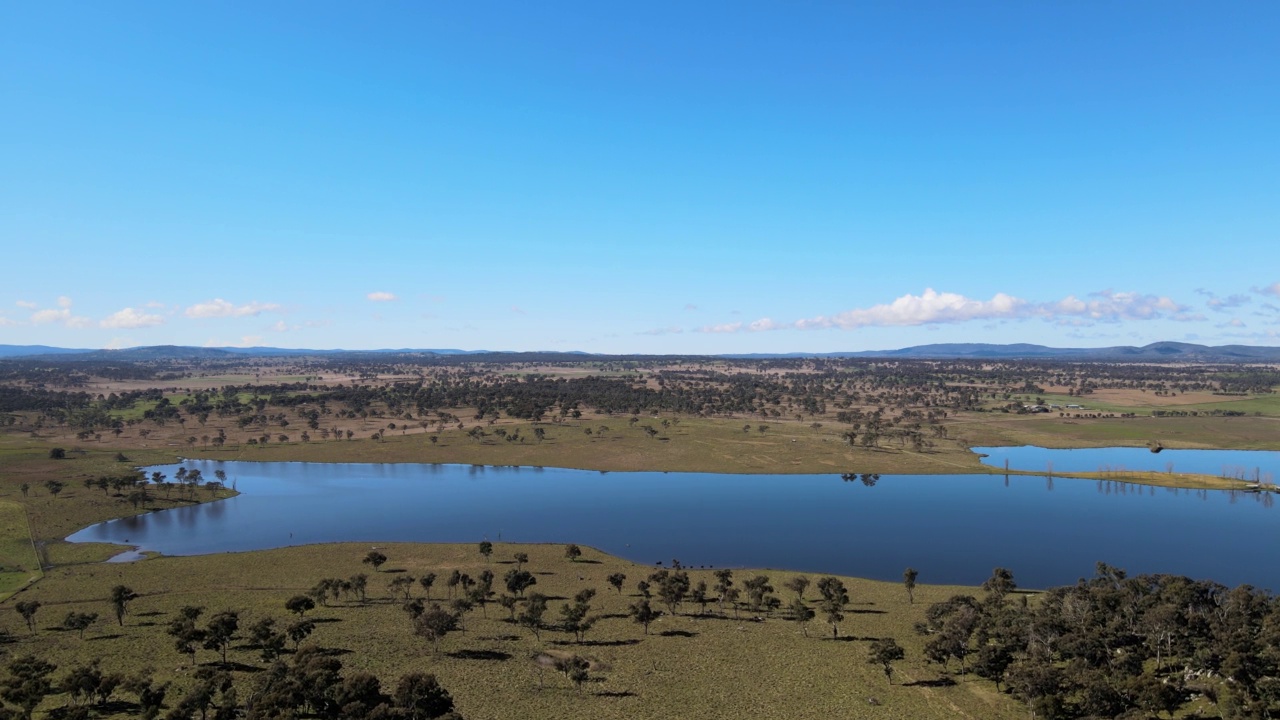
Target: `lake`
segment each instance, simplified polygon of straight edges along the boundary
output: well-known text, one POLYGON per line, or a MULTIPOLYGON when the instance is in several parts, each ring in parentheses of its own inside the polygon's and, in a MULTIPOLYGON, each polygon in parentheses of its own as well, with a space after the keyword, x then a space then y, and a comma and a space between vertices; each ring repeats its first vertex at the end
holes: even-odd
MULTIPOLYGON (((1009 567, 1022 587, 1043 588, 1090 576, 1098 560, 1130 571, 1178 573, 1232 585, 1244 583, 1280 590, 1280 564, 1267 561, 1265 548, 1275 542, 1278 515, 1271 494, 1166 489, 1103 481, 993 475, 891 476, 843 479, 842 475, 731 475, 647 472, 608 473, 549 468, 414 464, 340 464, 188 461, 208 479, 220 468, 242 495, 227 500, 110 521, 76 532, 68 540, 124 543, 172 555, 241 551, 323 542, 576 542, 647 565, 678 558, 687 566, 772 568, 897 580, 908 565, 919 569, 921 583, 979 584, 997 566, 1009 567)), ((152 467, 172 477, 178 465, 152 467)))
POLYGON ((981 462, 1002 469, 1007 459, 1009 469, 1043 472, 1149 471, 1204 474, 1253 481, 1274 479, 1280 471, 1280 452, 1271 451, 1182 449, 1165 449, 1156 454, 1144 447, 1119 447, 1064 449, 1049 449, 1033 446, 1015 447, 974 447, 973 452, 988 455, 981 462))

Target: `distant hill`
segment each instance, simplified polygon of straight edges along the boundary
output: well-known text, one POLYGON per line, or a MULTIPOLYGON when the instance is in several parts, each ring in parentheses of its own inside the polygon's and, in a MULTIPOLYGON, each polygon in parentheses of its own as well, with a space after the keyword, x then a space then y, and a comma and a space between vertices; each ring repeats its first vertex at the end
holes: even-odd
POLYGON ((0 358, 28 356, 35 355, 58 355, 87 353, 94 351, 86 349, 71 349, 40 345, 0 345, 0 358))
MULTIPOLYGON (((1095 348, 1060 348, 1031 344, 952 343, 923 345, 892 350, 819 353, 780 353, 724 354, 716 357, 743 359, 796 358, 807 357, 913 359, 1024 359, 1117 362, 1195 362, 1224 363, 1247 362, 1280 362, 1280 347, 1234 345, 1212 346, 1174 342, 1157 342, 1142 347, 1122 346, 1095 348)), ((653 355, 602 355, 573 351, 502 351, 410 348, 369 350, 317 349, 292 349, 268 347, 232 347, 212 348, 166 345, 110 350, 69 349, 35 345, 0 345, 0 358, 41 357, 60 360, 110 361, 194 359, 225 359, 239 356, 270 357, 402 355, 478 356, 486 360, 505 360, 516 362, 581 360, 591 358, 658 358, 653 355)))

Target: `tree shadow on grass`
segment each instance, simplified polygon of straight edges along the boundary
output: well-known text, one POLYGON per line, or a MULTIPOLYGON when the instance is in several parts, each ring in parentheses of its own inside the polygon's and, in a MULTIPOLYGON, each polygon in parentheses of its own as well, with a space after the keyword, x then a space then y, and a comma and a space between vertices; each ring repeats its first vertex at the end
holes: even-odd
POLYGON ((503 661, 511 659, 512 655, 504 652, 491 650, 483 650, 465 649, 446 653, 447 656, 455 659, 470 660, 493 661, 503 661))
POLYGON ((629 691, 602 691, 600 692, 592 693, 595 697, 614 698, 618 698, 637 697, 636 693, 629 691))
POLYGON ((314 617, 309 619, 314 623, 319 624, 332 623, 336 623, 343 622, 342 618, 328 617, 321 618, 319 617, 314 617))
POLYGON ((112 633, 114 634, 101 635, 93 637, 86 638, 87 641, 101 641, 118 639, 124 636, 118 633, 112 633))
POLYGON ((551 644, 559 646, 611 647, 630 646, 639 644, 642 641, 638 639, 622 639, 620 640, 586 640, 580 643, 574 641, 564 640, 551 641, 551 644))
POLYGON ((938 688, 952 687, 957 684, 955 680, 949 677, 944 677, 930 680, 920 680, 902 684, 903 687, 915 687, 938 688))
POLYGON ((658 634, 663 637, 679 637, 690 638, 698 636, 698 633, 684 630, 667 630, 658 634))

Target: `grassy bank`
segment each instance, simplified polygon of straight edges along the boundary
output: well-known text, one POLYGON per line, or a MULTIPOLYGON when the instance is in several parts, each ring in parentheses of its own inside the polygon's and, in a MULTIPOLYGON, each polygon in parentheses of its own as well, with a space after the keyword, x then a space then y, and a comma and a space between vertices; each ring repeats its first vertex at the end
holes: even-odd
MULTIPOLYGON (((36 634, 29 633, 16 612, 3 612, 0 621, 16 638, 9 655, 35 652, 64 668, 100 657, 103 669, 124 672, 153 666, 157 679, 172 681, 177 695, 190 685, 195 670, 163 631, 183 605, 201 605, 211 614, 228 608, 240 612, 242 628, 266 616, 289 622, 284 602, 324 578, 369 574, 369 602, 345 599, 307 614, 319 622, 309 641, 332 651, 348 669, 374 672, 389 686, 401 675, 414 670, 437 673, 467 719, 510 718, 515 708, 525 717, 593 718, 745 717, 778 718, 1014 718, 1026 712, 985 682, 965 679, 953 685, 922 659, 922 640, 911 630, 929 604, 966 589, 921 585, 912 605, 902 585, 844 578, 852 600, 836 641, 819 613, 805 635, 800 626, 779 616, 756 622, 750 612, 720 611, 713 602, 702 617, 697 605, 687 604, 654 622, 648 634, 626 616, 627 606, 637 601, 635 585, 653 570, 587 549, 580 562, 566 560, 562 545, 497 545, 489 564, 474 545, 380 545, 389 560, 379 573, 361 563, 369 545, 339 544, 188 558, 161 558, 130 564, 57 568, 20 598, 42 602, 36 634), (536 590, 552 598, 547 620, 556 621, 560 604, 586 587, 598 590, 591 613, 601 618, 579 646, 568 633, 548 629, 540 638, 506 619, 507 612, 495 604, 467 615, 465 632, 448 634, 436 655, 425 640, 412 634, 410 620, 386 585, 393 577, 438 574, 432 597, 445 596, 444 578, 455 568, 476 577, 487 568, 502 578, 517 551, 528 553, 536 590), (594 661, 592 679, 579 691, 561 675, 534 662, 536 653, 578 653, 594 661), (865 662, 871 640, 892 636, 907 650, 890 685, 879 667, 865 662), (125 584, 140 594, 120 627, 106 600, 112 586, 125 584), (53 627, 70 612, 97 612, 101 619, 81 637, 53 627), (620 595, 604 579, 614 572, 628 576, 620 595)), ((248 685, 265 665, 242 639, 228 653, 238 682, 248 685)), ((794 574, 765 571, 785 604, 795 595, 782 586, 794 574)), ((716 582, 710 569, 690 570, 692 582, 716 582)), ((201 650, 196 659, 202 666, 216 663, 217 653, 201 650)), ((755 572, 737 570, 734 581, 738 586, 755 572)), ((423 597, 422 587, 414 584, 413 596, 423 597)), ((814 605, 815 589, 805 596, 814 605)))

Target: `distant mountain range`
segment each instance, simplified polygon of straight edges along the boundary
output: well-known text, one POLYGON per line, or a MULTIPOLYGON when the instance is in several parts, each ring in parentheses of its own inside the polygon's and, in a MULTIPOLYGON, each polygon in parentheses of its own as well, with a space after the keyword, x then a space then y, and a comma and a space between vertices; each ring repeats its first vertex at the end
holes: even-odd
MULTIPOLYGON (((793 358, 807 357, 913 359, 1031 359, 1054 360, 1162 362, 1280 362, 1280 347, 1234 345, 1212 346, 1173 342, 1157 342, 1142 347, 1120 346, 1097 348, 1059 348, 1030 344, 955 343, 922 345, 894 350, 815 353, 728 354, 717 357, 746 359, 793 358)), ((112 350, 75 349, 36 345, 0 345, 0 358, 45 358, 64 361, 199 359, 233 358, 237 356, 268 357, 391 355, 503 355, 524 360, 538 357, 576 359, 595 357, 640 357, 596 354, 580 352, 501 352, 481 350, 437 349, 318 350, 265 347, 233 347, 211 348, 165 345, 112 350)))

